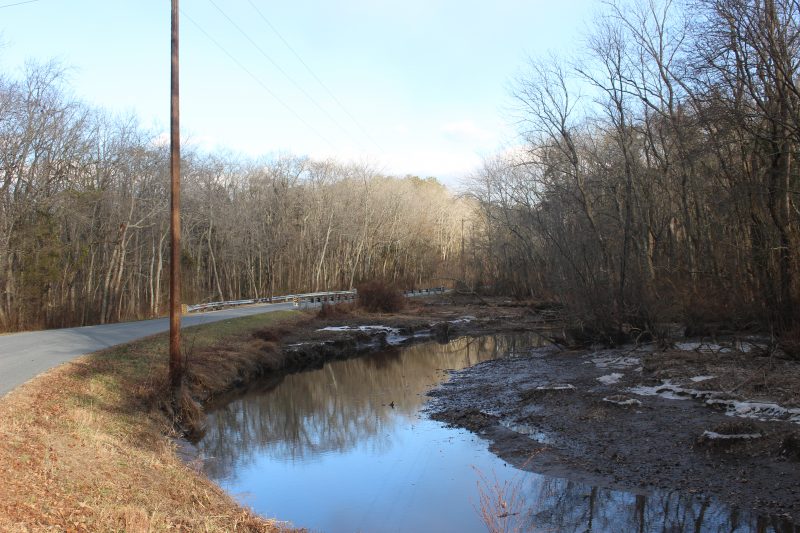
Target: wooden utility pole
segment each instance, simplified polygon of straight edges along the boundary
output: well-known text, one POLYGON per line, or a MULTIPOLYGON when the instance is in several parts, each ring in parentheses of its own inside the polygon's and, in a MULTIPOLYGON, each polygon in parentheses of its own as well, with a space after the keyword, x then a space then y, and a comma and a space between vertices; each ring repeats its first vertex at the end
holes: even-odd
POLYGON ((461 221, 461 275, 462 281, 466 287, 466 279, 465 249, 464 223, 464 219, 462 216, 461 221))
POLYGON ((171 196, 170 212, 171 222, 170 230, 171 236, 170 271, 170 333, 169 348, 170 352, 169 373, 169 380, 173 391, 179 391, 182 380, 182 364, 180 330, 181 324, 181 299, 180 190, 180 142, 179 113, 179 0, 171 0, 171 86, 170 125, 170 162, 171 196))

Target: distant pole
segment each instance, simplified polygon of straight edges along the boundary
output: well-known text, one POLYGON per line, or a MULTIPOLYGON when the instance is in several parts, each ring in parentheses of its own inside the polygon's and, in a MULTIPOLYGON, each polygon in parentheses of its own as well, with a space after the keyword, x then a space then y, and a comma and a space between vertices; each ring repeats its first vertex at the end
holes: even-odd
POLYGON ((180 193, 180 139, 179 116, 179 0, 171 0, 171 94, 170 117, 170 162, 171 196, 170 212, 171 222, 170 230, 171 236, 170 269, 170 331, 169 348, 170 352, 169 379, 173 391, 177 391, 181 386, 182 376, 182 365, 180 332, 181 320, 181 298, 180 193))
POLYGON ((461 274, 462 282, 466 285, 466 275, 465 252, 465 247, 464 224, 464 219, 462 216, 461 221, 461 274))

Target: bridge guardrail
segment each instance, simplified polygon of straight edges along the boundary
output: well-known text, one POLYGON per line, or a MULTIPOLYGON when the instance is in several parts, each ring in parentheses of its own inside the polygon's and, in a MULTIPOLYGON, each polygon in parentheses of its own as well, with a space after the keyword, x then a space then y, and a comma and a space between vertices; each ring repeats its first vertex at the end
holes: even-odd
MULTIPOLYGON (((357 290, 348 291, 332 291, 312 293, 293 294, 259 298, 196 304, 186 306, 186 312, 190 313, 216 310, 229 307, 262 303, 270 303, 293 302, 297 307, 302 303, 321 303, 351 301, 357 299, 357 290)), ((435 287, 431 288, 403 290, 403 295, 407 297, 440 294, 446 293, 447 289, 443 287, 435 287)))

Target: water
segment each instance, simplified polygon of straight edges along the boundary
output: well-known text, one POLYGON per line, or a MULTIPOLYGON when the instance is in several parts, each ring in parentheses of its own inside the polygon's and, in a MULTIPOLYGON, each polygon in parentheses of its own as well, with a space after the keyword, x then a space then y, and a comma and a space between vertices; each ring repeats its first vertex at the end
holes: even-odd
POLYGON ((542 344, 538 336, 527 334, 460 339, 444 345, 428 343, 387 351, 356 359, 331 362, 321 369, 287 376, 263 383, 209 416, 209 431, 198 445, 207 474, 241 502, 266 517, 274 517, 314 531, 337 532, 452 531, 456 532, 487 531, 482 515, 500 516, 496 525, 528 531, 794 531, 789 526, 773 526, 772 522, 705 500, 678 493, 636 494, 605 489, 517 470, 489 452, 488 443, 466 431, 447 427, 420 414, 426 391, 447 378, 447 369, 458 369, 542 344), (500 492, 505 506, 497 503, 500 492))

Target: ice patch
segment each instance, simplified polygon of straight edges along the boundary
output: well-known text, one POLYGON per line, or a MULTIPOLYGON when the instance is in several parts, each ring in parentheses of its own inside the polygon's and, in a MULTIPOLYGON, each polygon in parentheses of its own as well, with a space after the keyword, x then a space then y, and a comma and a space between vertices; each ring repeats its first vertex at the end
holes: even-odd
POLYGON ((454 320, 448 322, 451 324, 462 324, 469 323, 477 319, 473 316, 464 316, 454 320))
POLYGON ((366 326, 358 326, 354 327, 348 326, 331 326, 319 329, 316 331, 330 331, 337 332, 358 331, 368 333, 385 333, 387 337, 385 337, 387 344, 394 346, 401 344, 406 341, 408 337, 401 335, 398 329, 386 326, 374 325, 368 325, 366 326))
POLYGON ((617 384, 624 374, 618 373, 611 373, 613 374, 606 375, 596 378, 598 382, 608 385, 617 384))
POLYGON ((771 403, 753 402, 718 399, 708 399, 705 403, 712 406, 721 406, 725 408, 727 416, 733 416, 745 418, 750 418, 762 421, 785 421, 800 424, 800 408, 786 408, 777 404, 771 403))
POLYGON ((761 438, 763 435, 759 433, 741 434, 723 434, 711 431, 704 431, 700 438, 703 440, 749 440, 761 438))
POLYGON ((640 359, 635 357, 619 356, 607 356, 592 358, 591 362, 599 368, 617 368, 615 369, 626 368, 636 366, 641 364, 640 359))
POLYGON ((691 377, 690 379, 691 381, 696 383, 706 381, 714 378, 717 376, 709 375, 702 375, 700 376, 691 377))
POLYGON ((766 343, 761 343, 750 340, 735 340, 721 344, 717 343, 697 342, 696 341, 690 342, 674 343, 675 349, 686 351, 696 351, 702 353, 729 353, 733 351, 738 351, 744 353, 748 353, 756 349, 762 349, 766 348, 766 343))
POLYGON ((712 352, 726 353, 731 351, 730 349, 714 343, 694 342, 686 342, 682 343, 675 343, 675 348, 682 351, 694 351, 711 353, 712 352))
POLYGON ((546 391, 574 390, 576 388, 570 384, 552 384, 550 385, 537 386, 535 390, 546 391))
POLYGON ((641 406, 642 404, 641 400, 631 398, 627 398, 620 396, 614 396, 610 397, 603 397, 602 401, 622 406, 641 406))
POLYGON ((708 406, 724 408, 726 415, 744 418, 750 418, 762 421, 785 421, 800 424, 800 408, 788 408, 772 403, 741 401, 725 398, 724 393, 716 391, 704 391, 685 388, 674 384, 667 380, 660 385, 652 386, 640 386, 627 389, 630 393, 642 396, 658 396, 666 399, 683 400, 691 399, 702 400, 708 406))

